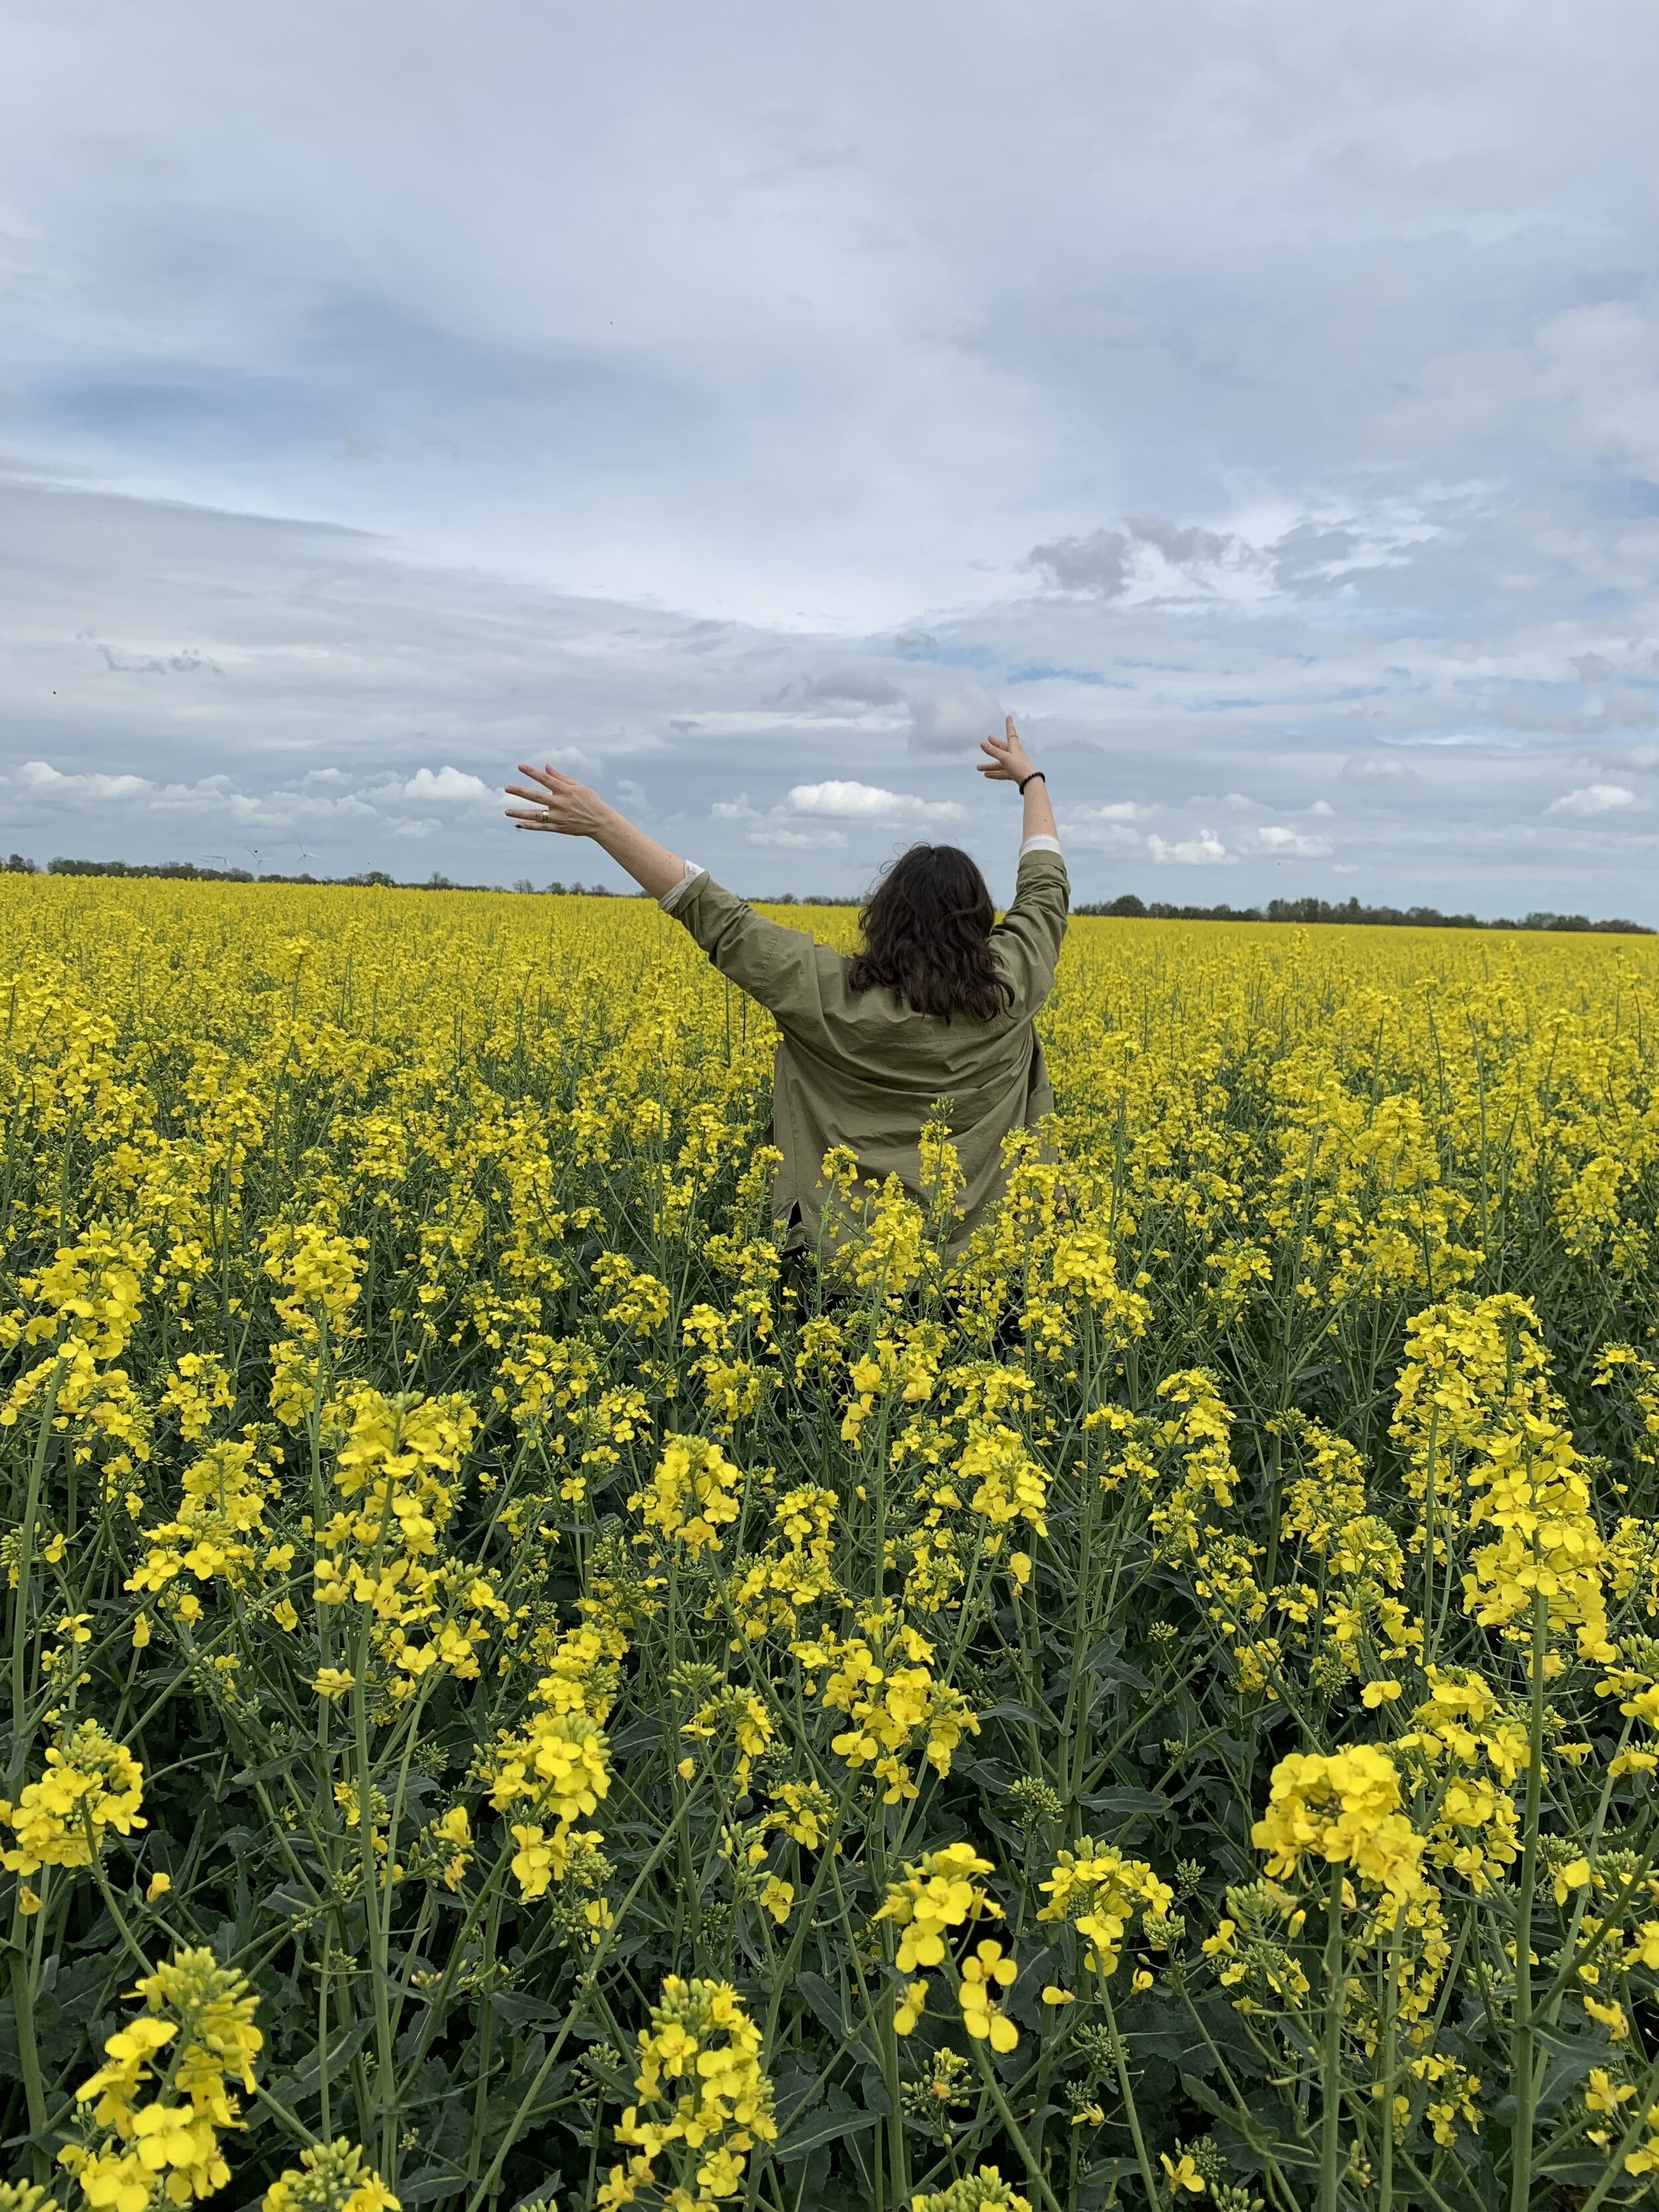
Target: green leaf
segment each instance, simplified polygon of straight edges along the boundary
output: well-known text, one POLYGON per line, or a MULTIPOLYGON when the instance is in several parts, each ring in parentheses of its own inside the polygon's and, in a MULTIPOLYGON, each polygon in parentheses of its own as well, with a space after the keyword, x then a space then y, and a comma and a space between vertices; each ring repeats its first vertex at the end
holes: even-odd
POLYGON ((1129 1785, 1109 1788, 1085 1797, 1081 1802, 1091 1813, 1107 1812, 1115 1815, 1120 1826, 1139 1818, 1164 1818, 1175 1811, 1174 1802, 1165 1796, 1129 1785))
POLYGON ((844 2091, 832 2088, 830 2097, 841 2101, 817 2106, 788 2129, 774 2148, 774 2156, 783 2161, 793 2160, 822 2146, 864 2130, 874 2129, 884 2115, 855 2105, 844 2091))
POLYGON ((823 1978, 815 1972, 806 1972, 797 1975, 795 1985, 821 2023, 840 2044, 848 2044, 855 2040, 855 2031, 846 2017, 840 1996, 823 1978))

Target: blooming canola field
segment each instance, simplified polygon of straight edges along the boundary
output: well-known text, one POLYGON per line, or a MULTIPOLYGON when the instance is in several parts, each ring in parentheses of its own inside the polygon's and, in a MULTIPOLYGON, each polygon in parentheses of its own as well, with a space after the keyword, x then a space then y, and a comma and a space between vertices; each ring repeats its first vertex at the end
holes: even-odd
MULTIPOLYGON (((1099 2212, 1109 2206, 1316 2212, 1652 2204, 1659 2179, 1659 946, 1652 941, 1079 920, 1042 1023, 1060 1110, 1011 1148, 1006 1200, 958 1251, 947 1101, 925 1136, 923 1189, 868 1188, 832 1153, 834 1234, 819 1256, 783 1260, 768 1201, 771 1027, 646 900, 0 878, 3 1775, 0 1775, 0 2212, 145 2212, 211 2197, 286 2212, 674 2207, 677 2212, 1099 2212)), ((795 908, 791 921, 849 943, 850 913, 795 908)))

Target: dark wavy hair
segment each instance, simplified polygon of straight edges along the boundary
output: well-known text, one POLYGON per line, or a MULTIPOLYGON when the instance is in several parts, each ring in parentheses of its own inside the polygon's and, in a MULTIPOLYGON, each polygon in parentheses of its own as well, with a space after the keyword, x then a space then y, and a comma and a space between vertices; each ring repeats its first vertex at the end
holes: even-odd
POLYGON ((987 1021, 1012 1006, 1014 993, 994 960, 990 941, 995 911, 982 873, 969 854, 952 846, 914 845, 894 862, 860 915, 865 946, 849 960, 846 981, 853 992, 887 988, 902 995, 914 1012, 950 1019, 958 1014, 987 1021))

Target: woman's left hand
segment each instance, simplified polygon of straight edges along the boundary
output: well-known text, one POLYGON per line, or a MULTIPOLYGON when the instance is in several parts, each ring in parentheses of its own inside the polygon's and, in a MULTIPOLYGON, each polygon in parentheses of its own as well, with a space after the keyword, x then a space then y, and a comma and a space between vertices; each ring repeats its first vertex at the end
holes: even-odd
POLYGON ((1000 740, 994 735, 982 739, 981 750, 989 757, 976 764, 981 774, 988 779, 1021 783, 1037 771, 1017 731, 1012 714, 1006 718, 1006 734, 1000 740))
POLYGON ((614 820, 613 811, 596 793, 570 776, 550 765, 539 769, 520 763, 520 773, 531 780, 530 787, 510 784, 506 787, 508 795, 532 802, 527 808, 510 808, 505 811, 520 830, 550 831, 568 836, 595 836, 614 820))

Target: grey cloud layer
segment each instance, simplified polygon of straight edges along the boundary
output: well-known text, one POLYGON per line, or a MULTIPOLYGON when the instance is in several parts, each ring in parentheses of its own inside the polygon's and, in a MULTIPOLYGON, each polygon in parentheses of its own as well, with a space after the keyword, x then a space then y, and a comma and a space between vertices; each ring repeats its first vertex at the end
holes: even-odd
POLYGON ((1659 828, 1659 749, 1632 730, 1540 732, 1532 705, 1557 693, 1591 723, 1610 687, 1648 692, 1656 647, 1587 623, 1479 643, 1395 629, 1376 665, 1386 609, 1285 598, 1252 603, 1044 593, 905 635, 848 640, 665 615, 413 564, 342 532, 15 483, 0 489, 6 565, 0 583, 9 698, 0 840, 24 852, 223 860, 268 868, 442 870, 472 880, 621 879, 590 850, 514 836, 499 819, 499 787, 520 758, 552 759, 593 780, 668 840, 750 889, 860 890, 884 857, 919 834, 963 839, 1008 886, 1018 809, 973 772, 975 740, 1011 707, 1048 768, 1080 894, 1169 893, 1166 877, 1235 899, 1310 886, 1382 897, 1646 911, 1659 828))
POLYGON ((501 835, 465 778, 492 787, 521 751, 556 752, 744 883, 856 888, 896 844, 942 825, 991 852, 1009 830, 1007 798, 974 783, 969 750, 1012 706, 1045 749, 1082 889, 1239 897, 1302 888, 1485 907, 1654 908, 1659 661, 1659 429, 1650 11, 1620 0, 1579 19, 1495 0, 1359 14, 1298 1, 1016 13, 991 0, 791 13, 723 0, 692 16, 653 0, 587 11, 293 3, 281 20, 192 1, 21 0, 0 103, 12 194, 0 222, 8 283, 0 437, 9 453, 0 836, 27 849, 171 852, 286 838, 326 866, 431 864, 475 877, 603 872, 592 860, 501 835), (842 787, 887 795, 836 808, 798 794, 842 787))

